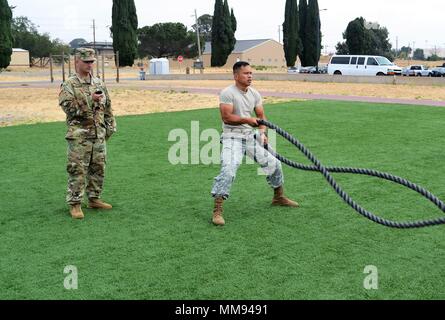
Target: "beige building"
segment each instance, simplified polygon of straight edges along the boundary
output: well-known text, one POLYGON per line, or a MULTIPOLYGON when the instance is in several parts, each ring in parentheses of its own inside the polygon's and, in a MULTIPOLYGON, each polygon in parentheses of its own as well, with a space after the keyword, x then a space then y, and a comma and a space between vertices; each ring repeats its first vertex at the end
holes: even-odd
MULTIPOLYGON (((248 62, 252 65, 256 66, 285 67, 286 63, 284 52, 283 45, 272 39, 260 39, 256 40, 238 40, 233 51, 229 56, 226 64, 223 68, 230 68, 239 60, 248 62)), ((203 55, 204 67, 210 67, 211 61, 211 43, 206 41, 203 55)))
POLYGON ((10 65, 12 67, 29 67, 30 65, 30 60, 29 51, 22 49, 17 48, 13 48, 13 52, 11 56, 11 60, 10 65))
POLYGON ((82 45, 82 47, 91 48, 96 50, 96 55, 100 56, 104 55, 113 57, 114 53, 113 43, 111 42, 98 42, 92 43, 94 42, 90 42, 82 45))

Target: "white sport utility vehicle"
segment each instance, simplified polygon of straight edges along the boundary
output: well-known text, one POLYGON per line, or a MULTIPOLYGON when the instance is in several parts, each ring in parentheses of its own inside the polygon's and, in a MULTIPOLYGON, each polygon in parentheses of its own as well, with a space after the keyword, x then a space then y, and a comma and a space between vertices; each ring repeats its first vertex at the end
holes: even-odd
POLYGON ((400 75, 402 74, 402 69, 391 62, 386 58, 381 56, 352 55, 334 55, 331 59, 328 68, 328 74, 333 75, 348 75, 367 76, 400 75))

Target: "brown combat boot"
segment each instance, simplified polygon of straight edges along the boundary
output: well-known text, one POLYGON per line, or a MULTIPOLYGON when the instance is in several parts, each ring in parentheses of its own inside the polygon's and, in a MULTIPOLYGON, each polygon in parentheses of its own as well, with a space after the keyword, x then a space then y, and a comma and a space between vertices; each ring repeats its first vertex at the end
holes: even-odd
POLYGON ((77 219, 83 219, 84 217, 84 215, 82 211, 81 206, 80 204, 76 204, 74 205, 70 205, 70 213, 72 217, 72 218, 77 219))
POLYGON ((284 196, 283 186, 282 188, 282 186, 278 187, 280 188, 274 189, 274 196, 272 201, 272 205, 277 206, 295 207, 299 207, 299 204, 296 202, 291 200, 284 196))
POLYGON ((220 226, 224 226, 225 225, 225 221, 222 215, 223 211, 223 203, 224 199, 222 198, 215 198, 215 201, 213 213, 213 217, 212 221, 214 225, 220 226))
POLYGON ((104 202, 100 199, 96 198, 91 198, 89 199, 88 208, 95 209, 103 209, 108 210, 112 209, 112 205, 109 204, 104 202))

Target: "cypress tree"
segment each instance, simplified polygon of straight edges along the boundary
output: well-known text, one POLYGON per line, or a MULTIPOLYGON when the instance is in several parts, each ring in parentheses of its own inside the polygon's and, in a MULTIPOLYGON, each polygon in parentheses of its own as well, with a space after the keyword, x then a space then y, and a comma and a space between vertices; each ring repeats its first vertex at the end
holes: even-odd
POLYGON ((321 46, 320 21, 318 1, 316 0, 309 0, 306 24, 306 30, 305 35, 307 39, 304 55, 305 57, 305 66, 317 66, 318 64, 321 52, 321 46))
POLYGON ((13 40, 11 28, 12 16, 12 12, 7 0, 0 0, 0 70, 9 66, 11 60, 13 40))
POLYGON ((301 50, 301 46, 299 34, 299 16, 297 2, 296 0, 286 0, 285 13, 285 20, 283 24, 283 39, 285 56, 288 67, 294 66, 299 52, 301 50))
POLYGON ((305 52, 307 45, 306 27, 307 15, 308 8, 307 4, 307 0, 300 0, 299 3, 299 33, 301 44, 301 46, 299 54, 300 60, 302 65, 304 66, 308 65, 306 63, 305 52))
POLYGON ((236 20, 234 15, 231 15, 227 0, 216 0, 214 10, 212 30, 212 47, 211 66, 219 67, 225 65, 228 57, 232 52, 236 42, 232 25, 234 22, 236 25, 236 20))
POLYGON ((112 17, 112 24, 111 31, 113 35, 113 46, 115 52, 119 51, 119 66, 132 66, 137 55, 138 40, 137 36, 138 22, 137 14, 134 0, 113 0, 112 17))
POLYGON ((318 24, 318 37, 319 39, 317 51, 317 59, 316 57, 317 65, 317 71, 318 69, 318 63, 320 60, 322 47, 323 47, 322 43, 323 39, 323 35, 321 31, 321 24, 320 11, 318 5, 318 0, 317 2, 317 6, 318 24))
POLYGON ((211 58, 211 65, 212 67, 216 66, 220 66, 225 65, 220 61, 222 61, 223 49, 222 35, 224 27, 222 20, 223 16, 223 5, 222 0, 216 0, 215 2, 213 18, 212 25, 211 58))
POLYGON ((228 56, 231 54, 235 46, 236 41, 232 25, 232 19, 231 12, 229 9, 228 1, 224 0, 223 9, 223 16, 225 32, 227 34, 228 42, 226 46, 224 51, 225 53, 225 64, 227 61, 228 56))
POLYGON ((236 18, 234 14, 233 7, 231 10, 231 17, 230 15, 231 21, 232 36, 231 38, 232 42, 231 45, 231 49, 229 55, 234 50, 236 43, 235 33, 237 29, 237 22, 236 18))
POLYGON ((234 14, 233 7, 231 10, 231 15, 232 29, 234 33, 236 32, 237 28, 237 22, 236 18, 234 14))

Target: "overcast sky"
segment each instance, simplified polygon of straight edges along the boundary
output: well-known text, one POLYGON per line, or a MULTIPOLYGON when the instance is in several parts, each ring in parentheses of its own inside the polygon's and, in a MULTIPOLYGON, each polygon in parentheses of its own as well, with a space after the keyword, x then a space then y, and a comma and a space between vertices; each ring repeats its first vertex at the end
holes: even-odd
MULTIPOLYGON (((367 21, 375 21, 389 29, 391 42, 395 48, 397 37, 399 47, 415 43, 415 47, 430 49, 436 47, 445 47, 445 38, 442 25, 444 20, 445 6, 445 0, 425 0, 421 1, 407 0, 375 0, 371 1, 359 0, 319 0, 319 8, 328 10, 320 12, 322 25, 322 32, 324 36, 323 44, 329 51, 333 51, 336 43, 342 40, 342 33, 350 20, 362 15, 367 21)), ((92 21, 96 19, 96 41, 111 41, 109 34, 109 25, 111 25, 111 16, 112 0, 9 0, 9 4, 17 7, 14 11, 15 16, 26 16, 39 26, 39 32, 49 32, 52 38, 59 38, 68 43, 75 38, 82 38, 92 42, 92 21)), ((278 41, 279 33, 279 26, 283 23, 285 0, 229 0, 229 4, 234 10, 238 22, 237 39, 251 39, 272 38, 278 41)), ((214 0, 135 0, 140 27, 161 22, 180 22, 189 27, 194 23, 194 9, 198 11, 198 16, 206 13, 213 14, 214 0)))

